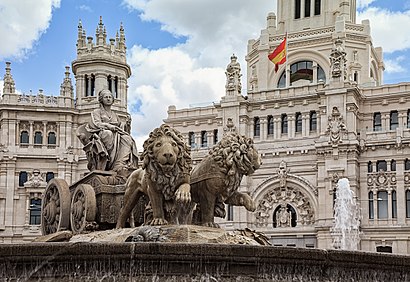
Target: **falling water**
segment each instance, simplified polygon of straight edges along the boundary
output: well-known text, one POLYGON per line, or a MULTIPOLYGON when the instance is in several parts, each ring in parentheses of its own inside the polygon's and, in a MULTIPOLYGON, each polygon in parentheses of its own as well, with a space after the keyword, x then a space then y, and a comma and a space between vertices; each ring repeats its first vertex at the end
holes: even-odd
POLYGON ((353 192, 350 188, 349 182, 347 178, 343 178, 338 181, 336 192, 336 197, 334 205, 334 224, 331 233, 333 238, 333 245, 335 249, 350 250, 357 250, 360 241, 359 234, 359 229, 360 223, 359 212, 353 192))

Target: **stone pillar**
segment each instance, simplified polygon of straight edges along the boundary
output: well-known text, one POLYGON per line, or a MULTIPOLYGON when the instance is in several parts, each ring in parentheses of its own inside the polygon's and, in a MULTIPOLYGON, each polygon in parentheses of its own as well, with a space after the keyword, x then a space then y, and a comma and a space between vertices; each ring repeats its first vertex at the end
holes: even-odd
POLYGON ((404 158, 401 158, 396 160, 396 177, 397 185, 396 183, 397 190, 396 188, 397 210, 397 222, 400 226, 405 224, 406 216, 406 195, 404 187, 404 158))
POLYGON ((288 115, 287 117, 288 119, 288 138, 294 138, 295 136, 295 116, 288 115))
POLYGON ((91 95, 92 97, 91 86, 91 82, 92 78, 90 74, 87 78, 87 82, 86 80, 87 86, 87 91, 86 96, 90 97, 91 95))
POLYGON ((43 145, 48 145, 47 127, 47 122, 45 122, 47 121, 43 122, 43 136, 42 145, 45 146, 43 145))
POLYGON ((102 73, 96 73, 95 76, 95 94, 93 95, 97 96, 100 91, 106 88, 107 82, 107 78, 106 74, 102 73))
MULTIPOLYGON (((318 83, 318 67, 317 62, 314 61, 313 64, 313 83, 316 84, 318 83)), ((314 3, 314 1, 310 1, 313 3, 314 3)), ((312 11, 314 11, 313 8, 312 11)))
POLYGON ((266 140, 267 140, 267 119, 265 118, 261 118, 260 121, 260 139, 261 141, 266 140))
POLYGON ((274 119, 274 131, 273 138, 275 139, 279 139, 281 136, 281 120, 280 116, 276 116, 272 119, 274 119))
POLYGON ((30 121, 29 124, 30 125, 29 130, 29 144, 32 145, 34 144, 33 125, 33 121, 30 121))

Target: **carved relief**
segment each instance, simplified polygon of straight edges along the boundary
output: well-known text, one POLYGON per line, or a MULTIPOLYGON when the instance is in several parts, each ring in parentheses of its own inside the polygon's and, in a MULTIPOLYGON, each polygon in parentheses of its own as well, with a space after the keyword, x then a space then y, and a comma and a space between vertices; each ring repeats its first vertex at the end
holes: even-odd
POLYGON ((31 187, 35 188, 40 187, 45 187, 47 184, 44 177, 44 172, 42 175, 39 170, 35 169, 32 173, 29 173, 29 177, 28 181, 24 183, 24 186, 27 187, 31 187))
MULTIPOLYGON (((397 185, 397 180, 396 173, 394 172, 386 172, 382 170, 378 171, 380 172, 372 173, 368 173, 367 178, 367 183, 368 189, 372 189, 374 188, 378 189, 383 188, 383 189, 388 188, 392 188, 397 185)), ((405 184, 410 183, 410 174, 405 173, 404 178, 404 180, 405 184)))
POLYGON ((328 120, 327 133, 330 136, 329 143, 335 145, 342 143, 341 133, 345 131, 346 131, 346 126, 340 113, 337 107, 333 107, 332 114, 329 116, 328 120))
POLYGON ((233 121, 232 118, 228 118, 226 122, 226 125, 224 127, 224 133, 236 132, 236 126, 235 126, 233 121))
MULTIPOLYGON (((314 210, 307 196, 299 190, 292 187, 288 187, 285 191, 282 187, 277 187, 268 191, 259 202, 256 211, 256 225, 260 227, 267 227, 271 223, 269 219, 273 219, 273 212, 279 205, 283 206, 288 204, 292 206, 295 210, 297 214, 297 226, 302 225, 309 225, 314 223, 314 210)), ((277 216, 285 218, 281 219, 276 217, 277 223, 282 220, 282 227, 291 222, 287 222, 291 219, 285 219, 286 215, 284 212, 281 215, 278 211, 277 216)))
POLYGON ((338 39, 335 40, 334 46, 331 52, 330 56, 331 70, 331 74, 333 78, 337 78, 342 77, 345 81, 347 77, 346 64, 347 61, 346 56, 346 52, 342 40, 338 38, 338 39))
POLYGON ((277 173, 279 177, 280 181, 280 187, 286 187, 286 183, 287 175, 290 170, 290 169, 287 168, 286 162, 282 160, 280 164, 278 170, 277 168, 277 173))

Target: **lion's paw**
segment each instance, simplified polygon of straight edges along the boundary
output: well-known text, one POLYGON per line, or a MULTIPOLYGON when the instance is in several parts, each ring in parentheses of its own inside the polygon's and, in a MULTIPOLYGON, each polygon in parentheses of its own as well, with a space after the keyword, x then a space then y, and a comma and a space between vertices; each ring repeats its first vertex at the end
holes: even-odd
POLYGON ((162 218, 153 218, 147 225, 155 226, 164 225, 168 225, 168 221, 162 218))
POLYGON ((182 184, 177 190, 175 193, 175 197, 176 201, 184 203, 188 203, 191 201, 190 186, 189 184, 182 184))

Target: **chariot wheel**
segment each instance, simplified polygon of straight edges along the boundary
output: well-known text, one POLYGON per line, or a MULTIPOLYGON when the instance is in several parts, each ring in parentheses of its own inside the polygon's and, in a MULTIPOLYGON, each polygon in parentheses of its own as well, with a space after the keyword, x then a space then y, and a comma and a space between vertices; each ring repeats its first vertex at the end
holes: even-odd
POLYGON ((54 178, 49 181, 45 190, 41 210, 41 226, 42 234, 46 235, 54 233, 58 231, 65 230, 69 228, 70 221, 69 217, 70 209, 70 201, 71 203, 69 187, 66 181, 63 179, 54 178))
POLYGON ((79 184, 75 189, 72 197, 70 214, 70 218, 71 228, 74 233, 80 233, 84 231, 86 227, 87 223, 94 222, 96 215, 97 210, 95 192, 92 186, 87 184, 79 184))

